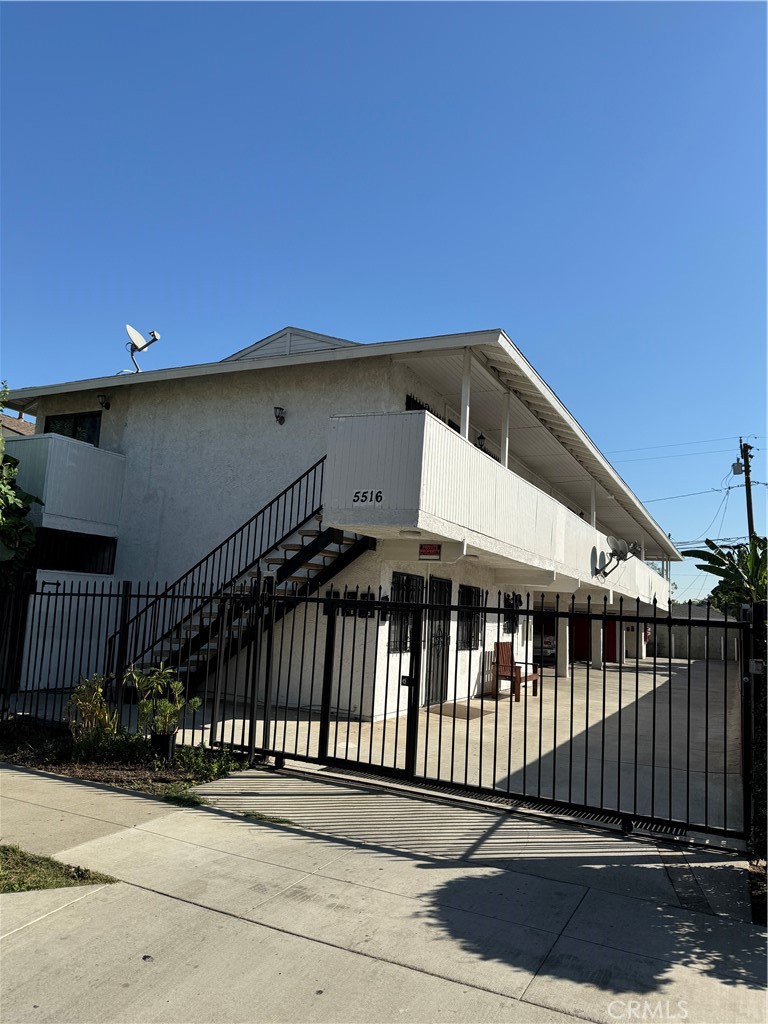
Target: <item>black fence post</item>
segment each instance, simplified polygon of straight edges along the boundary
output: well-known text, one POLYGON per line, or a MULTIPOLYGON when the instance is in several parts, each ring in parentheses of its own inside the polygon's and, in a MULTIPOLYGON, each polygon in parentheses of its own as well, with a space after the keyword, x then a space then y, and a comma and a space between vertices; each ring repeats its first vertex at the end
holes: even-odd
POLYGON ((328 759, 331 705, 335 654, 336 622, 338 604, 331 599, 324 606, 327 613, 325 619, 326 623, 321 702, 321 712, 318 745, 318 757, 321 762, 328 759))
POLYGON ((20 576, 17 586, 10 592, 0 595, 0 626, 3 630, 0 634, 0 692, 1 696, 0 717, 5 717, 10 707, 10 696, 18 690, 24 654, 26 628, 30 599, 35 589, 35 573, 25 572, 20 576))
POLYGON ((417 748, 422 652, 423 608, 418 606, 412 614, 410 673, 408 684, 407 720, 406 729, 405 771, 408 778, 414 778, 416 771, 417 748))
POLYGON ((264 579, 263 592, 263 598, 265 602, 265 624, 264 628, 266 632, 265 659, 264 714, 264 718, 262 734, 262 749, 266 755, 269 745, 272 711, 272 672, 273 650, 273 635, 275 615, 274 596, 275 578, 267 575, 264 579))
POLYGON ((755 602, 750 609, 749 621, 744 637, 744 649, 742 669, 742 767, 744 802, 744 830, 750 854, 755 859, 764 860, 766 856, 766 769, 766 602, 755 602))
POLYGON ((256 731, 258 715, 259 668, 261 657, 261 647, 263 612, 262 580, 261 573, 257 571, 257 576, 251 587, 251 597, 253 601, 254 612, 252 628, 253 640, 250 649, 250 674, 248 687, 249 721, 248 755, 249 763, 253 764, 256 758, 256 731))
POLYGON ((125 700, 125 690, 124 674, 127 667, 130 611, 132 595, 132 582, 127 580, 122 582, 121 587, 118 640, 114 671, 115 677, 118 717, 118 721, 122 723, 122 716, 125 700))

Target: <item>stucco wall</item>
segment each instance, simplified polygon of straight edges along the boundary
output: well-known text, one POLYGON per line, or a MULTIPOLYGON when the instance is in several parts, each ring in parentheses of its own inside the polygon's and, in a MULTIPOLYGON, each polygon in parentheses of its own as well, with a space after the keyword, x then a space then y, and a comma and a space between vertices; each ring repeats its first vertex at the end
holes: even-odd
MULTIPOLYGON (((111 408, 103 413, 100 447, 126 455, 126 467, 115 571, 117 578, 158 581, 172 580, 209 551, 327 451, 328 422, 331 414, 403 410, 405 397, 400 384, 392 385, 392 361, 384 357, 359 363, 333 363, 268 369, 214 377, 131 385, 114 390, 110 396, 111 408), (286 409, 286 423, 277 426, 272 409, 278 404, 286 409)), ((53 396, 42 401, 37 420, 41 429, 47 414, 98 409, 95 392, 66 396, 53 396)))

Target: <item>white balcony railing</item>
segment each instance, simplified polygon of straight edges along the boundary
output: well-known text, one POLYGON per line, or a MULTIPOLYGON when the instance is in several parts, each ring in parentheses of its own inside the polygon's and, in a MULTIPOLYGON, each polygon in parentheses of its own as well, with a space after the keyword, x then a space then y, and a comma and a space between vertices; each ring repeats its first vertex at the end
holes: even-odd
POLYGON ((641 560, 631 557, 602 582, 593 572, 604 561, 609 548, 605 536, 549 495, 500 464, 427 412, 414 412, 332 417, 323 501, 325 523, 382 538, 401 538, 403 530, 419 530, 424 535, 465 542, 478 552, 486 552, 496 566, 507 564, 511 570, 538 569, 577 581, 586 586, 666 605, 669 584, 641 560))
POLYGON ((125 463, 125 456, 95 448, 89 444, 55 434, 39 434, 6 441, 6 452, 19 460, 18 483, 21 488, 41 499, 44 505, 34 505, 29 515, 36 526, 116 537, 122 497, 125 463))

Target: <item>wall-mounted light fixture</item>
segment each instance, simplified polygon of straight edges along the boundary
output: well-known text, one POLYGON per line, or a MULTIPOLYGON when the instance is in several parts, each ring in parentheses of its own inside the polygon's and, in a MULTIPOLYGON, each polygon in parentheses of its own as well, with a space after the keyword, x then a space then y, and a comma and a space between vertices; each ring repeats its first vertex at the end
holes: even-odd
POLYGON ((98 394, 97 397, 101 408, 105 410, 109 410, 111 405, 108 395, 104 394, 98 394))
POLYGON ((277 406, 274 409, 274 414, 277 424, 282 426, 285 422, 285 411, 283 407, 277 406))
POLYGON ((478 449, 484 452, 486 451, 485 447, 485 443, 487 439, 485 435, 481 432, 477 437, 476 445, 478 449))

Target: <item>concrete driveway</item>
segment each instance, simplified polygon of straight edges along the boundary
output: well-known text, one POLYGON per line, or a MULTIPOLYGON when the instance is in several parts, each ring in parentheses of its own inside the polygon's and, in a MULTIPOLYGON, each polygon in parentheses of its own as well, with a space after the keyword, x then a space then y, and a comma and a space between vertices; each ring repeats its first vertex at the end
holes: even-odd
POLYGON ((514 815, 468 802, 450 803, 307 773, 250 771, 199 788, 216 808, 176 810, 159 801, 44 774, 6 768, 2 783, 2 840, 113 875, 120 884, 2 896, 2 1022, 305 1022, 473 1021, 524 1022, 667 1020, 746 1023, 764 1020, 764 934, 746 922, 744 866, 732 855, 658 847, 655 843, 532 815, 514 815), (293 825, 248 820, 244 811, 290 818, 293 825))

